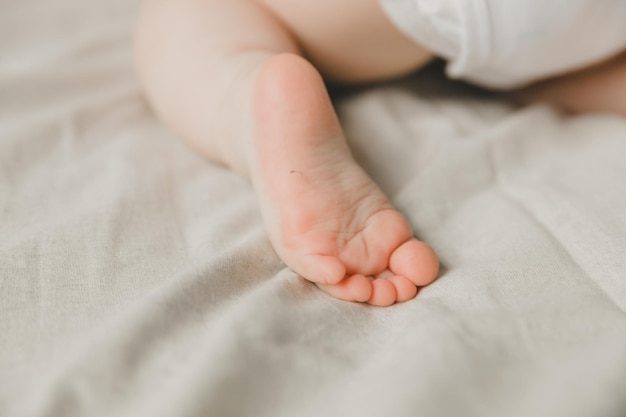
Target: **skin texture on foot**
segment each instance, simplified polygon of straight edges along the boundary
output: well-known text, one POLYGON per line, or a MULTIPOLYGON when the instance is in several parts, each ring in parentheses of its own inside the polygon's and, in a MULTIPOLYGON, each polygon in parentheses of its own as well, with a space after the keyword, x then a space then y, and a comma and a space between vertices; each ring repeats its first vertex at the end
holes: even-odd
POLYGON ((402 214, 395 210, 385 195, 352 158, 321 77, 310 63, 296 55, 282 54, 269 59, 258 72, 253 99, 256 140, 251 164, 254 168, 252 178, 259 195, 266 228, 276 252, 290 268, 335 297, 346 300, 367 302, 381 307, 413 298, 417 292, 416 287, 430 284, 438 273, 438 262, 433 250, 427 245, 414 239, 411 228, 402 214))

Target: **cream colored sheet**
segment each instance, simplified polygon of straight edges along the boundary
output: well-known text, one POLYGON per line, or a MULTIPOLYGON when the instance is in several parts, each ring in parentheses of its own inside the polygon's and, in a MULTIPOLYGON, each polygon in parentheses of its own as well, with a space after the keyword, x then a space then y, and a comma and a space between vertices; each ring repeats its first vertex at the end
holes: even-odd
POLYGON ((569 118, 545 106, 519 110, 432 78, 372 89, 343 99, 339 107, 356 156, 409 218, 418 233, 438 250, 444 265, 442 277, 413 301, 386 310, 332 300, 286 269, 272 251, 263 230, 254 193, 245 180, 196 156, 163 128, 145 105, 132 71, 129 38, 138 0, 0 0, 0 416, 217 416, 397 416, 618 417, 626 414, 626 120, 609 114, 569 118))

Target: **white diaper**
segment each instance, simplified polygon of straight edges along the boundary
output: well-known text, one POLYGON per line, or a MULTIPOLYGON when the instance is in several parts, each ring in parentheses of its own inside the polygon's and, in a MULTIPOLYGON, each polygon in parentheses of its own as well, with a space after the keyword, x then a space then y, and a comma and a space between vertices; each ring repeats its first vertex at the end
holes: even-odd
POLYGON ((422 45, 448 61, 447 73, 450 77, 465 79, 490 88, 510 88, 526 84, 539 79, 580 68, 607 58, 626 49, 626 0, 380 0, 383 8, 402 31, 422 45))

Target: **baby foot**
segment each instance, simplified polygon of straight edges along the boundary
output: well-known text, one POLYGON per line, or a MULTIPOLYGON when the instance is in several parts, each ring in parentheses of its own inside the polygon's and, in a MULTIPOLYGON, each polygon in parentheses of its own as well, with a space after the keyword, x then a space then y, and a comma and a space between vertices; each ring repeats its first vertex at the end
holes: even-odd
POLYGON ((366 302, 380 307, 411 299, 416 295, 418 286, 427 285, 435 279, 438 271, 437 257, 429 246, 413 238, 411 228, 402 214, 395 210, 383 193, 352 158, 321 77, 307 61, 294 55, 278 55, 267 61, 258 73, 253 99, 256 125, 254 153, 252 157, 252 178, 259 195, 264 218, 270 238, 277 253, 289 267, 333 296, 344 300, 366 302))

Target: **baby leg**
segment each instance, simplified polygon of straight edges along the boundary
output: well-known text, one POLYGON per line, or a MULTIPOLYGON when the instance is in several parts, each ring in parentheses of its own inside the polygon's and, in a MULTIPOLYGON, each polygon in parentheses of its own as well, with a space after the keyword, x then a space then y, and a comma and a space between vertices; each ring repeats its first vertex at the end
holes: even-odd
POLYGON ((267 231, 276 252, 290 268, 338 298, 387 305, 412 298, 416 293, 416 286, 426 285, 435 279, 439 265, 431 248, 413 238, 409 224, 352 158, 319 72, 310 62, 301 57, 304 53, 331 77, 341 80, 365 80, 398 75, 415 69, 428 60, 429 54, 398 33, 377 8, 376 0, 324 1, 279 1, 227 0, 149 0, 145 4, 138 26, 136 38, 137 66, 148 97, 159 115, 174 131, 207 156, 249 176, 258 194, 267 231), (346 48, 350 42, 358 43, 357 31, 379 31, 377 43, 346 48), (333 23, 333 18, 342 11, 347 15, 333 23))
POLYGON ((626 52, 619 56, 591 67, 573 73, 547 80, 513 92, 512 94, 515 99, 524 103, 543 102, 555 105, 575 113, 604 112, 615 113, 626 116, 626 52))

